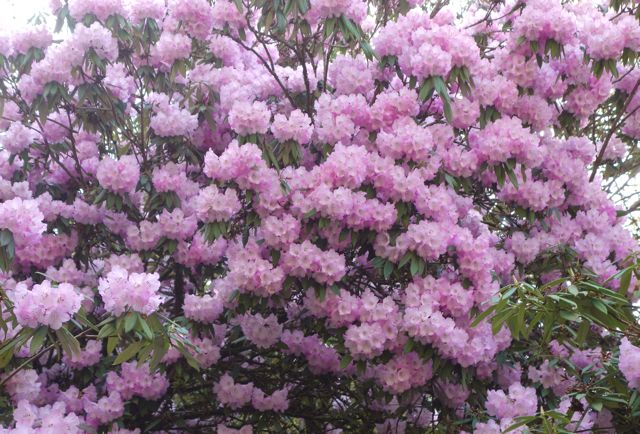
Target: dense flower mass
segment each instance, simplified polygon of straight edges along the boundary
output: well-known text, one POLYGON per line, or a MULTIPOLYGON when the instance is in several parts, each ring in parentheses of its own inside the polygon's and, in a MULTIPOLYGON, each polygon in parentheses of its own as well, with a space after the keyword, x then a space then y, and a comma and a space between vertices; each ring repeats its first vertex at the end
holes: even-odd
POLYGON ((54 329, 59 329, 65 323, 71 319, 81 306, 82 296, 73 286, 67 283, 62 283, 54 287, 48 280, 29 289, 24 282, 19 282, 11 293, 10 298, 14 305, 14 312, 17 320, 21 325, 35 328, 39 325, 46 325, 54 329))
POLYGON ((637 347, 631 344, 627 338, 623 338, 621 342, 620 351, 620 369, 627 381, 630 387, 637 389, 640 387, 640 348, 637 347))
POLYGON ((630 1, 614 0, 608 8, 583 1, 544 0, 476 2, 463 14, 415 0, 308 0, 261 2, 226 0, 51 0, 57 31, 37 24, 0 39, 0 386, 0 433, 260 432, 385 433, 460 431, 468 433, 533 432, 551 427, 560 432, 630 432, 640 424, 637 390, 640 385, 640 334, 633 305, 638 295, 638 245, 628 229, 630 209, 619 208, 607 195, 608 178, 633 166, 640 132, 640 6, 630 1))
POLYGON ((148 315, 157 310, 162 301, 162 297, 158 294, 160 287, 160 282, 157 274, 137 273, 130 273, 125 269, 117 267, 111 270, 104 278, 100 279, 98 290, 104 301, 104 308, 108 311, 118 315, 122 314, 127 308, 148 315))

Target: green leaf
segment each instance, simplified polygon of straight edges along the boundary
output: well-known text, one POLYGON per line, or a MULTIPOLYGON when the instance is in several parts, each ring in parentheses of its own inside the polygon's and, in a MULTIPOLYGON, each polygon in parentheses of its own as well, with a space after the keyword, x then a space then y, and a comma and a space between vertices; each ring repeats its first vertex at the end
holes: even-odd
POLYGON ((439 76, 434 76, 436 77, 432 77, 434 87, 437 92, 442 100, 443 104, 443 109, 445 117, 449 123, 452 121, 452 112, 449 93, 443 78, 439 76))
POLYGON ((341 359, 340 366, 341 369, 346 369, 349 365, 353 359, 353 358, 351 355, 347 354, 341 359))
POLYGON ((505 165, 505 170, 507 175, 509 179, 516 189, 520 188, 519 187, 518 181, 513 169, 507 165, 505 165))
POLYGON ((602 313, 606 315, 608 313, 608 309, 606 304, 600 300, 596 299, 591 299, 591 303, 593 304, 595 308, 602 312, 602 313))
POLYGON ((450 97, 444 79, 440 76, 434 76, 433 78, 432 76, 433 84, 435 89, 443 100, 450 100, 450 97))
POLYGON ((308 11, 309 7, 307 0, 297 0, 298 4, 298 10, 303 14, 304 14, 308 11))
POLYGON ((76 338, 71 334, 67 328, 63 326, 60 329, 56 330, 56 334, 65 353, 66 353, 70 356, 79 354, 81 350, 80 345, 76 338))
POLYGON ((114 361, 112 365, 118 365, 127 361, 134 357, 142 347, 146 343, 142 341, 137 341, 132 343, 120 353, 118 355, 114 361))
POLYGON ((0 246, 7 246, 13 243, 13 236, 10 230, 6 229, 2 229, 0 232, 0 246))
POLYGON ((471 327, 475 327, 497 309, 498 305, 499 304, 494 304, 487 309, 480 313, 471 324, 471 327))
POLYGON ((411 352, 415 344, 416 343, 412 340, 414 339, 408 339, 405 345, 404 346, 403 351, 405 354, 411 352))
POLYGON ((124 323, 124 327, 125 333, 127 333, 131 331, 135 327, 137 320, 138 316, 137 313, 131 312, 130 312, 125 316, 124 323))
POLYGON ((494 168, 497 179, 498 186, 501 187, 504 185, 505 179, 505 174, 504 169, 502 165, 495 165, 494 168))
POLYGON ((349 32, 353 35, 356 40, 358 40, 361 38, 359 30, 357 28, 351 20, 344 15, 341 15, 341 20, 344 25, 349 32))
POLYGON ((450 174, 446 172, 444 174, 445 180, 449 186, 455 189, 458 187, 458 183, 455 178, 450 174))
POLYGON ((36 354, 41 347, 48 333, 48 327, 44 326, 40 326, 36 331, 31 339, 30 348, 30 355, 36 354))
POLYGON ((412 276, 414 276, 418 273, 419 267, 418 260, 420 259, 414 255, 411 260, 410 271, 412 276))
POLYGON ((568 321, 576 321, 579 319, 579 315, 573 312, 565 311, 566 310, 561 310, 559 313, 560 317, 568 321))
POLYGON ((176 346, 176 347, 185 358, 185 359, 189 365, 197 371, 199 371, 200 367, 197 361, 193 356, 185 347, 181 342, 178 342, 176 346))
POLYGON ((107 354, 109 355, 112 353, 119 342, 119 338, 115 336, 110 336, 107 340, 107 354))
POLYGON ((13 261, 15 254, 15 248, 14 241, 12 233, 9 230, 5 229, 0 232, 0 269, 6 272, 10 271, 13 261))
POLYGON ((100 330, 98 334, 97 339, 101 340, 113 334, 116 330, 112 323, 106 323, 100 330))
POLYGON ((449 100, 445 99, 444 101, 443 99, 443 109, 445 117, 446 121, 450 123, 451 123, 453 117, 451 105, 449 100))
POLYGON ((149 343, 148 343, 139 351, 137 355, 138 365, 139 366, 143 363, 148 360, 150 355, 153 350, 153 346, 149 343))
POLYGON ((602 410, 603 406, 603 402, 599 400, 595 400, 597 401, 590 402, 590 406, 596 411, 599 412, 602 410))
POLYGON ((315 295, 318 300, 322 302, 326 299, 326 288, 325 288, 321 286, 315 288, 315 295))
POLYGON ((594 61, 592 68, 592 71, 596 78, 600 78, 601 77, 604 70, 605 65, 604 61, 600 60, 601 61, 594 61))
POLYGON ((569 285, 567 289, 569 293, 575 296, 576 296, 580 293, 579 292, 578 288, 575 285, 571 284, 573 285, 569 285))
POLYGON ((411 261, 414 255, 413 252, 410 251, 406 253, 405 254, 401 259, 398 265, 399 270, 400 269, 404 267, 405 265, 411 261))
POLYGON ((508 288, 505 292, 500 295, 501 300, 506 300, 512 296, 516 291, 518 289, 517 286, 513 285, 505 288, 508 288))
POLYGON ((324 34, 325 38, 327 38, 333 34, 336 22, 336 18, 331 18, 324 21, 324 34))
POLYGON ((9 345, 2 349, 4 350, 0 352, 0 369, 4 368, 9 364, 13 357, 15 349, 15 346, 9 345))
POLYGON ((425 79, 419 93, 419 97, 421 101, 424 101, 428 99, 433 95, 434 89, 433 79, 431 77, 426 79, 425 79))
POLYGON ((303 215, 303 218, 306 219, 310 218, 316 215, 317 214, 317 210, 314 208, 303 215))
POLYGON ((632 267, 628 267, 624 272, 620 278, 620 280, 619 293, 623 294, 627 294, 629 289, 630 284, 632 275, 632 267))
POLYGON ((387 260, 385 263, 383 270, 383 275, 385 279, 389 279, 393 271, 393 263, 387 260))
POLYGON ((160 336, 157 336, 153 341, 153 355, 149 363, 151 369, 155 370, 168 350, 170 346, 167 340, 160 336))
POLYGON ((138 319, 138 324, 139 324, 142 331, 142 332, 148 340, 152 340, 154 336, 154 334, 147 322, 144 318, 140 317, 138 319))
POLYGON ((403 15, 407 15, 405 14, 410 10, 410 6, 407 0, 399 0, 398 5, 398 12, 403 15))
POLYGON ((492 320, 492 332, 494 335, 498 333, 502 327, 503 325, 509 317, 515 314, 515 312, 506 310, 508 311, 502 311, 495 315, 492 320))
POLYGON ((507 427, 503 432, 506 433, 511 432, 525 425, 534 421, 535 421, 536 417, 534 416, 530 416, 528 417, 520 417, 516 418, 517 422, 507 427))
POLYGON ((591 325, 588 321, 584 320, 580 323, 580 325, 577 332, 575 340, 578 345, 580 346, 584 344, 586 340, 586 338, 590 329, 591 325))
POLYGON ((277 27, 279 32, 284 32, 285 29, 287 24, 287 20, 285 16, 282 11, 277 11, 276 14, 277 27))
POLYGON ((616 61, 615 59, 609 59, 607 62, 607 68, 614 77, 617 78, 619 75, 617 68, 616 61))

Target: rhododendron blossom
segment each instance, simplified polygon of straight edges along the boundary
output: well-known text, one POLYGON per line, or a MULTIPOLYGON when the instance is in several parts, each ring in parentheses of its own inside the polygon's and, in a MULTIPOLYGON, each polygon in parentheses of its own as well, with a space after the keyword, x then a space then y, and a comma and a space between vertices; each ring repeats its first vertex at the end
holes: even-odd
POLYGON ((80 307, 82 297, 71 284, 64 283, 54 286, 48 280, 29 289, 24 282, 19 283, 10 294, 10 299, 14 304, 16 317, 19 323, 25 326, 35 327, 40 324, 46 325, 54 329, 58 329, 66 322, 70 320, 80 307))
POLYGON ((367 433, 635 432, 639 426, 640 344, 636 309, 640 271, 637 240, 633 235, 640 203, 634 190, 640 132, 640 5, 630 0, 603 2, 544 0, 471 1, 463 13, 444 2, 360 0, 241 1, 237 0, 52 0, 48 16, 0 37, 0 386, 0 433, 274 432, 367 433))

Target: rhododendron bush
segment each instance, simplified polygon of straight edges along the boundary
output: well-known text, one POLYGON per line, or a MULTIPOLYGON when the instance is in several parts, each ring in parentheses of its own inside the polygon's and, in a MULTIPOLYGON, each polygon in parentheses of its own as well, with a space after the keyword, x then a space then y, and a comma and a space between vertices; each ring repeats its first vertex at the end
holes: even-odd
POLYGON ((640 329, 633 307, 639 272, 637 246, 624 218, 633 210, 618 208, 603 189, 603 181, 635 155, 640 132, 640 7, 632 0, 596 5, 591 1, 530 0, 478 2, 458 17, 441 2, 338 0, 51 0, 52 29, 37 21, 0 41, 0 269, 0 432, 74 433, 79 432, 345 432, 632 432, 640 423, 640 329))

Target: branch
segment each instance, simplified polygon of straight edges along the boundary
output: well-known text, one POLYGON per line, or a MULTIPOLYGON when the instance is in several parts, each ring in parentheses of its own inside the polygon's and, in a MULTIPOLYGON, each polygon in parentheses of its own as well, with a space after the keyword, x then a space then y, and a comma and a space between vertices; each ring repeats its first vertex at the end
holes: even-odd
MULTIPOLYGON (((21 364, 14 370, 0 381, 0 387, 2 386, 34 360, 38 358, 55 347, 55 343, 48 346, 26 360, 21 364)), ((89 328, 74 336, 76 339, 84 335, 93 330, 93 329, 89 328)))
POLYGON ((627 209, 618 213, 618 216, 622 217, 632 213, 640 208, 640 199, 639 199, 627 209))
POLYGON ((633 99, 640 86, 640 80, 638 80, 635 85, 628 97, 624 105, 618 114, 612 125, 611 129, 607 135, 598 155, 594 163, 591 175, 589 179, 590 183, 594 180, 597 170, 602 163, 606 149, 614 133, 617 129, 619 125, 621 118, 633 99))

